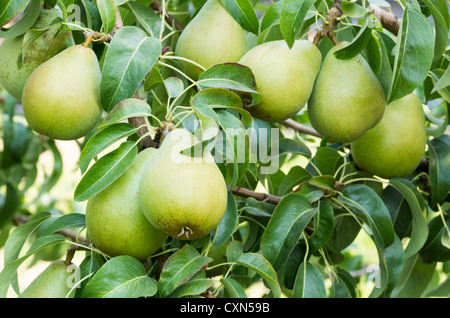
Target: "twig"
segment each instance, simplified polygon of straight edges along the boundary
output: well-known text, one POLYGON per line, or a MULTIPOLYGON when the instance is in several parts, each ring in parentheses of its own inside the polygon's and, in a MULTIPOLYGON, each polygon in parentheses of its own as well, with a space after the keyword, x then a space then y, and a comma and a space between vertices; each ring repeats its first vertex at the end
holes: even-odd
POLYGON ((292 119, 288 119, 279 123, 281 123, 283 125, 291 128, 295 130, 300 133, 303 133, 311 135, 317 137, 322 138, 322 136, 314 129, 308 126, 298 123, 292 119))
MULTIPOLYGON (((176 19, 176 18, 169 14, 166 14, 164 18, 165 18, 165 20, 169 25, 173 25, 176 30, 182 30, 184 29, 184 25, 176 19)), ((150 5, 151 8, 159 14, 163 14, 162 13, 161 3, 160 0, 154 0, 150 5)))
POLYGON ((377 6, 372 5, 370 6, 371 12, 378 20, 379 20, 385 29, 389 31, 395 35, 397 35, 400 27, 401 21, 395 14, 387 11, 377 6))
POLYGON ((235 187, 231 189, 231 192, 236 195, 244 197, 250 197, 260 201, 265 202, 271 203, 276 205, 280 202, 282 198, 278 196, 273 195, 264 193, 260 193, 244 188, 238 187, 240 186, 235 186, 235 187))

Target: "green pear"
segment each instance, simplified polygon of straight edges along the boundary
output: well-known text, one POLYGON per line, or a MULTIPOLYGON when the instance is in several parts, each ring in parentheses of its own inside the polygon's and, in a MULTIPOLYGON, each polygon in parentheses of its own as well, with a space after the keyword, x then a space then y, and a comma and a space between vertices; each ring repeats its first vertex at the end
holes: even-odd
POLYGON ((102 112, 100 101, 100 90, 101 72, 97 58, 93 50, 77 44, 65 50, 39 66, 30 76, 24 88, 22 103, 24 115, 31 128, 37 132, 54 139, 65 140, 73 140, 81 138, 94 128, 101 118, 102 112))
POLYGON ((261 101, 257 106, 245 108, 255 117, 270 122, 277 122, 285 120, 297 114, 302 107, 306 104, 311 94, 316 77, 319 71, 322 59, 321 54, 317 47, 309 41, 305 40, 297 40, 290 50, 284 40, 263 43, 250 50, 240 59, 239 63, 249 67, 252 71, 255 77, 257 91, 263 96, 261 101))
MULTIPOLYGON (((59 29, 59 26, 53 26, 30 45, 23 60, 22 65, 19 70, 18 62, 21 57, 24 35, 12 38, 5 39, 0 46, 0 85, 10 94, 17 99, 21 101, 23 89, 28 78, 37 67, 57 54, 62 50, 75 44, 74 43, 71 33, 67 32, 55 36, 59 29)), ((57 6, 53 9, 46 9, 42 8, 39 17, 31 29, 44 29, 50 26, 55 19, 62 17, 61 11, 57 6)))
POLYGON ((111 256, 128 255, 132 256, 140 260, 145 260, 157 251, 166 240, 167 235, 155 229, 148 221, 142 212, 138 200, 140 180, 142 177, 142 172, 154 155, 158 150, 154 148, 149 148, 139 153, 132 165, 127 170, 127 171, 104 190, 90 199, 88 201, 86 209, 86 225, 89 236, 95 246, 105 253, 111 256))
POLYGON ((70 279, 73 274, 74 264, 67 265, 64 261, 59 260, 53 262, 31 282, 29 286, 19 295, 19 298, 65 298, 67 297, 72 298, 74 295, 74 291, 70 292, 72 283, 70 279))
POLYGON ((195 145, 198 141, 187 129, 178 128, 169 132, 163 141, 158 153, 144 171, 140 186, 139 198, 143 212, 152 225, 161 231, 175 238, 187 240, 204 236, 217 227, 224 215, 227 203, 227 187, 223 177, 211 154, 207 153, 199 157, 192 157, 181 154, 180 152, 195 145))
POLYGON ((368 130, 376 125, 382 119, 386 104, 386 99, 382 85, 372 71, 369 65, 361 54, 347 60, 338 60, 333 53, 338 49, 346 46, 349 42, 341 42, 329 50, 324 60, 320 71, 315 83, 311 97, 308 103, 308 113, 312 126, 323 136, 334 142, 344 143, 353 141, 359 138, 368 130))
MULTIPOLYGON (((246 33, 242 28, 226 10, 219 0, 208 0, 183 31, 177 43, 175 53, 176 55, 193 61, 199 64, 205 68, 208 68, 216 64, 227 62, 237 62, 246 52, 248 48, 246 33)), ((185 61, 181 61, 182 67, 187 75, 196 81, 203 70, 194 64, 185 61)))
POLYGON ((416 169, 424 155, 426 143, 426 130, 425 117, 421 101, 415 95, 410 94, 389 104, 381 121, 373 128, 368 131, 359 139, 351 143, 351 150, 353 158, 358 167, 370 173, 378 176, 384 178, 405 177, 409 175, 416 169))

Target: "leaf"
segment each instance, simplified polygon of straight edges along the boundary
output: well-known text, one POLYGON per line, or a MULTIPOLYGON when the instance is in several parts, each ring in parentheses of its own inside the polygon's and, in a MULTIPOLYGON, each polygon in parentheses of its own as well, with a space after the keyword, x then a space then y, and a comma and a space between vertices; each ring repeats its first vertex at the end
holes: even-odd
POLYGON ((262 255, 254 253, 246 253, 242 254, 236 262, 237 263, 246 267, 250 269, 255 272, 262 277, 264 281, 268 284, 272 292, 274 298, 281 298, 281 289, 278 283, 278 279, 275 271, 271 265, 262 255))
POLYGON ((350 43, 339 49, 334 52, 334 54, 337 59, 346 60, 355 57, 363 51, 363 50, 368 44, 372 36, 372 29, 368 25, 369 17, 364 22, 355 38, 350 43))
POLYGON ((243 287, 235 280, 231 278, 227 277, 225 278, 221 278, 220 281, 224 287, 228 294, 230 298, 247 298, 247 296, 243 287))
POLYGON ((448 40, 448 36, 449 20, 450 19, 448 9, 445 3, 441 3, 437 0, 423 0, 423 2, 427 7, 430 11, 434 22, 435 35, 434 58, 433 60, 436 61, 441 58, 444 53, 445 53, 448 40))
POLYGON ((5 0, 0 3, 0 27, 2 27, 12 20, 22 12, 25 10, 30 1, 31 0, 5 0))
POLYGON ((183 246, 183 248, 172 255, 166 261, 158 283, 158 293, 163 297, 164 297, 170 294, 179 286, 186 282, 206 265, 213 260, 212 258, 201 256, 195 248, 187 244, 183 246))
POLYGON ((79 163, 80 169, 82 174, 85 173, 91 161, 99 154, 110 146, 116 142, 121 140, 131 135, 137 131, 131 124, 124 123, 120 123, 108 126, 106 128, 99 131, 93 136, 89 139, 82 151, 80 156, 79 163))
POLYGON ((130 98, 124 100, 120 102, 112 109, 98 128, 102 129, 106 126, 118 123, 132 117, 146 117, 151 115, 151 108, 149 104, 139 99, 134 98, 130 98))
POLYGON ((213 281, 209 279, 196 279, 189 281, 175 289, 168 297, 173 298, 179 298, 189 296, 193 296, 198 295, 204 292, 214 284, 214 281, 213 281))
POLYGON ((405 198, 411 210, 412 218, 412 228, 409 242, 405 250, 405 259, 408 259, 415 254, 422 248, 426 241, 428 234, 428 229, 426 220, 422 211, 425 209, 420 195, 414 185, 406 179, 395 178, 390 180, 389 184, 399 191, 405 198))
POLYGON ((284 0, 281 9, 280 22, 280 26, 283 37, 287 44, 289 48, 292 48, 294 44, 297 35, 301 29, 304 20, 310 8, 314 4, 315 0, 284 0))
POLYGON ((5 198, 0 202, 0 229, 2 229, 5 225, 11 221, 14 215, 18 210, 20 206, 19 192, 13 185, 8 182, 5 186, 6 188, 5 194, 5 198))
POLYGON ((429 174, 431 190, 431 205, 434 206, 445 199, 448 195, 450 191, 450 139, 448 135, 444 135, 433 139, 428 142, 429 158, 429 174))
POLYGON ((324 280, 323 276, 320 272, 312 263, 308 262, 302 262, 299 267, 295 281, 293 292, 293 298, 326 298, 326 292, 324 280))
POLYGON ((166 88, 169 97, 171 98, 175 98, 182 94, 184 87, 182 80, 176 77, 169 77, 164 80, 164 84, 166 88))
POLYGON ((364 16, 369 10, 366 8, 354 2, 344 0, 341 4, 341 9, 343 13, 350 17, 355 18, 360 18, 364 16))
POLYGON ((116 5, 114 1, 115 0, 97 0, 97 5, 101 18, 103 25, 103 31, 107 34, 111 32, 114 27, 116 19, 116 5))
POLYGON ((261 94, 256 91, 256 84, 254 76, 250 68, 246 66, 236 63, 224 63, 215 65, 209 68, 199 76, 198 86, 202 89, 211 88, 224 88, 234 91, 244 98, 244 106, 251 106, 260 103, 262 97, 261 94))
POLYGON ((300 166, 295 166, 291 168, 287 174, 282 180, 279 185, 277 191, 277 195, 282 196, 292 191, 294 187, 299 185, 305 181, 309 180, 312 177, 310 173, 300 166))
POLYGON ((213 246, 219 246, 225 243, 233 233, 238 223, 238 212, 237 208, 236 201, 233 194, 229 191, 228 193, 227 206, 224 216, 218 226, 216 230, 215 238, 213 246))
POLYGON ((314 230, 312 235, 308 239, 309 250, 313 253, 325 245, 331 238, 333 234, 334 226, 334 212, 332 207, 327 201, 323 201, 319 200, 317 203, 317 212, 314 216, 314 230))
POLYGON ((391 93, 388 99, 388 103, 405 96, 410 93, 422 83, 425 79, 431 66, 434 54, 434 32, 428 20, 420 13, 409 8, 404 11, 395 53, 395 59, 393 73, 393 81, 391 93))
POLYGON ((279 1, 272 3, 272 4, 265 12, 263 17, 261 21, 260 33, 261 33, 268 28, 276 24, 279 24, 280 17, 283 1, 279 1))
POLYGON ((42 232, 42 236, 50 235, 62 230, 70 228, 81 228, 86 226, 85 214, 79 213, 72 213, 60 216, 55 220, 42 232))
POLYGON ((5 264, 5 266, 0 273, 0 297, 5 298, 7 294, 11 280, 13 279, 16 272, 20 265, 27 259, 32 255, 49 246, 66 241, 65 240, 64 236, 59 234, 55 234, 55 235, 39 237, 39 238, 35 240, 33 244, 27 252, 26 254, 5 264))
POLYGON ((26 10, 22 18, 12 26, 5 30, 0 30, 0 38, 11 38, 16 37, 22 35, 30 29, 34 24, 39 16, 41 10, 40 9, 41 4, 39 0, 31 0, 30 4, 26 10))
POLYGON ((146 32, 147 32, 149 36, 154 36, 159 35, 162 23, 162 19, 159 16, 153 9, 138 2, 132 1, 128 1, 124 7, 130 10, 135 15, 136 19, 146 32))
POLYGON ((345 204, 351 206, 361 212, 366 220, 372 231, 376 245, 382 248, 387 247, 393 243, 395 237, 393 224, 389 212, 381 199, 374 190, 367 186, 362 184, 358 184, 356 185, 351 185, 345 188, 343 192, 343 196, 339 197, 339 200, 345 204))
POLYGON ((127 298, 150 297, 156 294, 157 290, 157 284, 155 280, 146 276, 146 272, 144 267, 141 262, 130 256, 125 255, 112 258, 105 263, 95 274, 88 283, 84 289, 82 294, 82 298, 127 298))
POLYGON ((137 154, 137 148, 134 142, 128 141, 123 143, 115 150, 107 154, 98 160, 83 176, 75 190, 74 200, 80 202, 85 201, 106 188, 111 184, 125 172, 133 162, 137 154))
POLYGON ((292 193, 285 196, 276 207, 270 220, 261 238, 260 246, 262 254, 272 265, 276 271, 284 264, 300 238, 305 228, 317 210, 313 208, 308 200, 304 196, 297 193, 292 193))
POLYGON ((102 105, 105 111, 109 112, 113 106, 118 104, 122 100, 132 97, 140 84, 141 84, 156 62, 160 55, 162 49, 161 44, 158 39, 151 37, 147 37, 145 32, 141 29, 131 26, 125 26, 118 31, 114 36, 108 48, 103 66, 102 75, 102 79, 100 87, 102 105))
POLYGON ((258 36, 259 27, 259 23, 258 18, 254 10, 252 5, 249 0, 220 0, 222 4, 229 13, 241 26, 245 30, 258 36))

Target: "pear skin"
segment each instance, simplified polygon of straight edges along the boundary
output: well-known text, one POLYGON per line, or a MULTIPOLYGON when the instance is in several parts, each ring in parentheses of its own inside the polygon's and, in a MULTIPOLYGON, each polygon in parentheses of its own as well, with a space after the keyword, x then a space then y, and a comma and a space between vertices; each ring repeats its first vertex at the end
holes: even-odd
POLYGON ((382 85, 372 71, 370 67, 361 54, 347 60, 339 60, 333 55, 336 50, 348 44, 348 42, 342 42, 330 49, 325 58, 315 83, 311 97, 308 103, 308 113, 312 126, 323 136, 331 141, 345 143, 353 141, 359 138, 368 130, 376 125, 382 119, 386 104, 386 99, 382 85))
POLYGON ((198 141, 190 132, 184 129, 178 128, 168 133, 164 140, 158 153, 144 171, 140 186, 139 198, 142 210, 147 218, 154 227, 177 239, 190 240, 206 235, 218 226, 225 213, 227 202, 227 187, 224 179, 212 156, 208 153, 201 157, 191 157, 178 153, 192 146, 198 141))
POLYGON ((74 294, 74 291, 70 292, 72 287, 69 279, 73 274, 73 268, 65 263, 64 261, 59 260, 51 263, 43 272, 39 274, 19 296, 19 298, 73 298, 74 294))
POLYGON ((267 42, 259 45, 250 50, 240 59, 239 63, 249 67, 252 71, 255 77, 257 90, 262 96, 262 100, 258 105, 246 108, 254 117, 270 122, 277 122, 285 120, 297 114, 303 108, 310 97, 315 80, 320 68, 322 59, 321 54, 317 47, 309 41, 305 40, 297 40, 290 50, 284 40, 267 42))
POLYGON ((77 44, 65 50, 39 66, 30 76, 24 88, 22 103, 25 117, 32 129, 39 133, 54 139, 65 140, 73 140, 81 138, 94 128, 101 118, 102 112, 100 101, 100 90, 101 72, 97 58, 93 50, 77 44))
MULTIPOLYGON (((57 54, 68 47, 74 45, 74 41, 70 32, 62 33, 55 37, 58 30, 58 26, 54 26, 33 42, 28 49, 26 55, 20 68, 18 66, 18 60, 21 58, 24 35, 13 38, 9 38, 5 39, 0 46, 0 85, 10 94, 17 99, 21 101, 24 86, 28 78, 37 67, 57 54)), ((61 11, 57 6, 53 9, 46 9, 42 8, 39 17, 31 29, 41 29, 46 28, 57 18, 63 17, 61 11)))
POLYGON ((149 148, 139 153, 132 165, 128 168, 126 172, 116 180, 107 188, 90 199, 88 201, 86 209, 86 224, 88 233, 94 245, 109 256, 129 255, 139 260, 144 260, 156 252, 167 239, 167 235, 155 229, 148 221, 142 212, 138 200, 140 182, 143 170, 158 150, 154 148, 149 148))
MULTIPOLYGON (((180 36, 177 43, 175 53, 176 55, 193 61, 199 64, 205 68, 208 68, 216 64, 228 62, 238 62, 248 49, 246 33, 242 28, 225 9, 219 0, 207 0, 196 16, 191 20, 180 36)), ((181 61, 182 66, 186 74, 196 81, 203 70, 192 63, 181 61)))
POLYGON ((351 143, 351 150, 353 158, 357 166, 363 170, 383 178, 405 177, 409 175, 416 169, 424 155, 427 137, 426 134, 426 128, 425 117, 421 101, 414 94, 410 94, 389 104, 381 121, 373 128, 368 131, 359 139, 351 143))

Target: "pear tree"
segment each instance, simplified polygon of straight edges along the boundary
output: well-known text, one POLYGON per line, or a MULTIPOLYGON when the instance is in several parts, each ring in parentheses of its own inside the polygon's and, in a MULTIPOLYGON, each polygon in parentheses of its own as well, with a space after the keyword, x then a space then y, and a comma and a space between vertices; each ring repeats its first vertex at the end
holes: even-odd
POLYGON ((18 0, 0 2, 0 265, 0 298, 185 298, 185 311, 198 312, 193 297, 214 309, 210 298, 446 298, 450 296, 450 145, 449 117, 450 89, 450 5, 447 0, 18 0), (23 279, 30 270, 34 280, 23 279))

